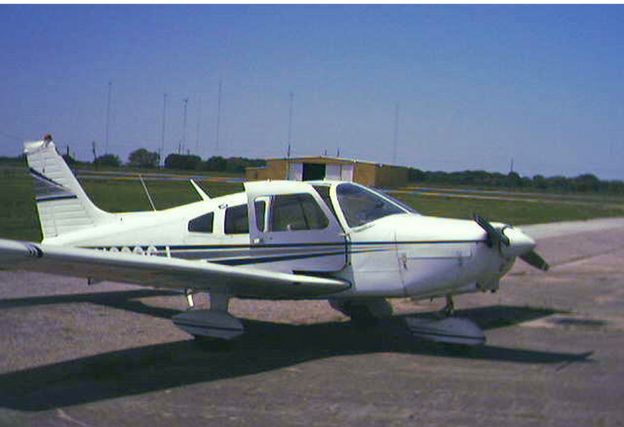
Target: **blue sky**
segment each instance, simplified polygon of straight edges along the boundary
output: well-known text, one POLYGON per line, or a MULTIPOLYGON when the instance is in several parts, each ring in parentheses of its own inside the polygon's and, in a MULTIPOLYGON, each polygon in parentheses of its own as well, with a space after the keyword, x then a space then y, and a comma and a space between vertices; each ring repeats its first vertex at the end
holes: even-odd
POLYGON ((101 153, 105 144, 107 84, 112 80, 112 108, 109 150, 126 159, 129 152, 141 146, 156 151, 160 145, 163 93, 169 94, 165 152, 176 151, 183 134, 183 98, 189 98, 186 147, 204 157, 215 154, 260 157, 284 156, 287 144, 289 92, 294 92, 293 155, 335 154, 339 147, 343 156, 391 163, 395 104, 399 103, 398 163, 430 170, 481 169, 506 172, 513 157, 516 170, 523 175, 576 175, 589 172, 608 179, 624 179, 624 6, 456 6, 229 6, 207 5, 177 6, 21 6, 1 5, 0 14, 0 155, 17 155, 21 139, 36 139, 50 131, 62 148, 68 144, 80 159, 89 159, 93 140, 101 153), (218 81, 223 87, 219 150, 215 149, 218 81))

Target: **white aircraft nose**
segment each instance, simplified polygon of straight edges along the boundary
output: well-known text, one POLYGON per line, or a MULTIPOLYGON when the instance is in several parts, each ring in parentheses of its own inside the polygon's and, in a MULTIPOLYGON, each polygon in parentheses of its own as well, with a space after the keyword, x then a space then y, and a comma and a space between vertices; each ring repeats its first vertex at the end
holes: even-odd
POLYGON ((508 246, 503 245, 501 249, 503 253, 506 257, 515 257, 520 256, 529 252, 535 248, 536 244, 532 238, 516 228, 507 227, 503 229, 503 234, 508 238, 510 243, 508 246))

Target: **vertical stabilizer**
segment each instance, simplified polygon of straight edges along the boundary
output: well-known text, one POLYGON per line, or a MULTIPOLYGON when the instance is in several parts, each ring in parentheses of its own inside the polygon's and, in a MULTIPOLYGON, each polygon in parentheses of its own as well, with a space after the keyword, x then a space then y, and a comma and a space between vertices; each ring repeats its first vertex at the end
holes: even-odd
POLYGON ((68 233, 100 225, 111 220, 113 215, 99 209, 92 203, 69 168, 63 158, 59 155, 51 138, 47 137, 40 141, 23 143, 30 171, 35 183, 35 193, 38 212, 44 239, 52 238, 68 233))

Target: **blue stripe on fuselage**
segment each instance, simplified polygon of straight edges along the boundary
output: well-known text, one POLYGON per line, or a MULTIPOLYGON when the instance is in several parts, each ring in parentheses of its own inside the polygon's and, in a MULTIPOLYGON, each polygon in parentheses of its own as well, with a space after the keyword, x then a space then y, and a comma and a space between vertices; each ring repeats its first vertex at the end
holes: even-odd
MULTIPOLYGON (((401 245, 408 244, 440 244, 483 243, 485 240, 453 240, 448 241, 374 242, 364 242, 332 243, 275 244, 271 245, 249 245, 245 244, 229 245, 173 245, 168 247, 170 255, 175 258, 202 260, 214 263, 233 266, 273 262, 287 261, 328 256, 335 256, 344 254, 348 255, 395 250, 397 244, 401 245), (337 249, 347 245, 347 250, 292 254, 275 253, 271 254, 254 254, 255 250, 284 248, 291 252, 296 249, 307 250, 316 246, 337 249), (246 249, 254 248, 254 252, 244 253, 246 249), (225 252, 221 249, 233 249, 225 252), (232 251, 237 249, 240 251, 232 251), (239 252, 234 254, 231 252, 239 252)), ((157 250, 155 256, 166 256, 167 250, 167 245, 149 245, 157 250)), ((124 246, 84 247, 87 248, 108 250, 115 247, 119 252, 124 246)), ((148 245, 135 245, 143 247, 147 249, 148 245)), ((134 246, 129 246, 131 251, 134 246)))

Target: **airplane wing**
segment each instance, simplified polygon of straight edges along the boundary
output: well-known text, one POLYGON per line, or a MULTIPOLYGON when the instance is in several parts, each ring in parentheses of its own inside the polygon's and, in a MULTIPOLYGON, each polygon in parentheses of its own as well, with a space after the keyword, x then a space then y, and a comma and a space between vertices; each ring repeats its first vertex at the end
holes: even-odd
POLYGON ((296 274, 291 274, 240 267, 225 266, 209 262, 154 256, 139 255, 130 253, 115 253, 86 249, 0 239, 0 269, 24 270, 128 283, 161 288, 208 290, 226 293, 230 295, 259 298, 310 298, 334 293, 347 289, 351 284, 342 280, 296 274))

